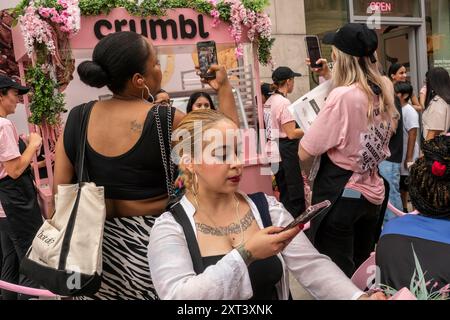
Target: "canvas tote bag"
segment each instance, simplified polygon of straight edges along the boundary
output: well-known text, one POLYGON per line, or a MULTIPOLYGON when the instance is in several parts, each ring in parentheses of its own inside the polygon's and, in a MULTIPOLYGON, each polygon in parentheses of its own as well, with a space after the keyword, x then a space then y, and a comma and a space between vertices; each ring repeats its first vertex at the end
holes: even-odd
POLYGON ((102 246, 104 226, 106 214, 104 195, 104 188, 89 182, 87 171, 84 165, 86 141, 88 119, 94 103, 93 102, 83 106, 80 143, 76 162, 78 180, 76 184, 58 186, 58 193, 55 197, 55 212, 52 219, 46 220, 34 238, 32 245, 21 264, 21 272, 53 293, 65 296, 71 296, 92 294, 97 292, 101 284, 102 262, 102 246))

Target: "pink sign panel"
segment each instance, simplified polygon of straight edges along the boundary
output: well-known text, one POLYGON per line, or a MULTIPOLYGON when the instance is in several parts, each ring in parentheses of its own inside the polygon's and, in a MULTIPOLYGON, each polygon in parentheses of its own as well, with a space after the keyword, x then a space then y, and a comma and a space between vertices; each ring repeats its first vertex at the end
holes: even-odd
POLYGON ((111 11, 109 15, 105 16, 82 17, 81 32, 71 40, 72 49, 89 49, 94 47, 101 38, 111 33, 122 31, 133 31, 138 33, 149 39, 156 46, 191 46, 198 42, 203 41, 213 40, 218 44, 227 44, 234 43, 234 39, 231 36, 228 25, 224 23, 219 24, 217 27, 213 28, 213 19, 209 16, 202 15, 191 9, 186 9, 168 10, 166 16, 162 17, 138 17, 130 15, 124 8, 118 8, 111 11))
MULTIPOLYGON (((166 16, 162 17, 138 17, 130 15, 124 8, 115 8, 108 15, 92 16, 81 16, 81 31, 71 39, 71 45, 72 49, 93 49, 100 39, 111 33, 122 31, 133 31, 143 35, 156 46, 161 47, 165 46, 178 47, 193 47, 197 42, 214 40, 219 45, 229 45, 235 43, 229 30, 229 25, 222 21, 217 27, 213 28, 213 18, 207 15, 203 15, 191 9, 184 9, 168 10, 166 16)), ((26 54, 19 26, 16 26, 13 31, 16 59, 20 61, 26 54)), ((245 30, 243 30, 243 41, 248 41, 245 30)))

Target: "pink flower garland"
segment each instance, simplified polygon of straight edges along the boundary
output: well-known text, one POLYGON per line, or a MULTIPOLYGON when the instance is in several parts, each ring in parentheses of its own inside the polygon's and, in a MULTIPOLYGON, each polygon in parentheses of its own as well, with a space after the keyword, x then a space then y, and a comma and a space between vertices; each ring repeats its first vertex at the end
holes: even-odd
POLYGON ((78 4, 78 0, 57 0, 57 2, 63 9, 59 11, 55 8, 39 7, 40 1, 36 0, 37 1, 31 1, 24 14, 19 20, 28 55, 32 55, 35 43, 45 44, 47 48, 52 55, 56 54, 55 50, 56 50, 53 38, 53 29, 49 22, 54 23, 59 30, 70 35, 76 34, 80 29, 80 10, 78 4))
POLYGON ((36 43, 45 44, 47 48, 52 55, 55 54, 55 44, 53 40, 53 35, 51 26, 45 21, 40 18, 35 7, 33 2, 31 2, 29 7, 26 8, 25 13, 19 20, 22 33, 24 37, 25 45, 28 55, 31 56, 34 50, 34 44, 36 43))
MULTIPOLYGON (((230 20, 231 24, 230 28, 230 32, 237 45, 235 53, 237 58, 240 59, 244 54, 244 48, 242 40, 242 26, 248 28, 247 36, 250 41, 253 42, 259 37, 266 39, 271 39, 272 29, 272 24, 268 15, 264 13, 258 13, 249 9, 245 8, 241 1, 242 0, 223 0, 224 3, 229 4, 231 9, 230 16, 230 20)), ((209 14, 214 18, 213 27, 217 27, 220 22, 219 18, 220 14, 217 9, 217 0, 207 0, 214 7, 209 14)), ((272 60, 268 63, 273 64, 272 60)))

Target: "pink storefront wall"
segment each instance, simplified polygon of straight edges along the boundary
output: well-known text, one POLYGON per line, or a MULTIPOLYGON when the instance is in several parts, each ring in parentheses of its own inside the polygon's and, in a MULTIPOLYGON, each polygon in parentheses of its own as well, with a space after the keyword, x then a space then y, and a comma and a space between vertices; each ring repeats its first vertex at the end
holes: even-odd
MULTIPOLYGON (((184 9, 168 10, 165 17, 140 17, 132 16, 124 8, 115 8, 108 15, 94 16, 82 16, 81 21, 82 30, 70 40, 71 46, 75 54, 79 51, 92 50, 99 41, 96 35, 96 31, 104 36, 110 33, 120 31, 130 31, 130 24, 136 32, 145 35, 153 45, 159 49, 168 49, 174 52, 192 52, 195 48, 196 42, 214 40, 218 46, 234 46, 235 42, 229 30, 229 25, 223 22, 213 29, 213 19, 209 16, 202 15, 191 9, 184 9), (166 24, 176 25, 176 32, 171 27, 167 27, 167 38, 162 40, 162 31, 161 24, 166 24), (151 26, 153 26, 153 39, 152 37, 151 26)), ((241 190, 248 193, 263 192, 272 195, 272 178, 269 172, 263 156, 248 151, 244 155, 244 171, 241 186, 241 190)), ((20 29, 17 25, 13 30, 14 49, 16 58, 19 62, 28 59, 20 29)), ((256 55, 254 55, 254 65, 255 83, 260 84, 259 66, 256 55)), ((262 105, 258 105, 258 109, 260 125, 263 123, 262 110, 262 105)), ((262 102, 258 84, 255 86, 258 98, 257 100, 262 102)), ((249 41, 245 36, 247 32, 243 31, 243 41, 249 41)), ((258 142, 249 140, 248 143, 252 145, 258 142)), ((248 135, 254 136, 253 132, 248 135)))

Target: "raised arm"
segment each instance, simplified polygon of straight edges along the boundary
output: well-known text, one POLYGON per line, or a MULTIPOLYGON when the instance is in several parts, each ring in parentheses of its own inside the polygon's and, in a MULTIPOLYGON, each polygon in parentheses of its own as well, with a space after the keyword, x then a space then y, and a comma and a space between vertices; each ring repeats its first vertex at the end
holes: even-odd
POLYGON ((224 66, 212 65, 208 72, 209 73, 216 72, 216 79, 210 80, 202 79, 202 82, 209 84, 217 93, 220 107, 220 111, 231 119, 240 127, 240 123, 231 84, 228 78, 227 72, 224 66))

